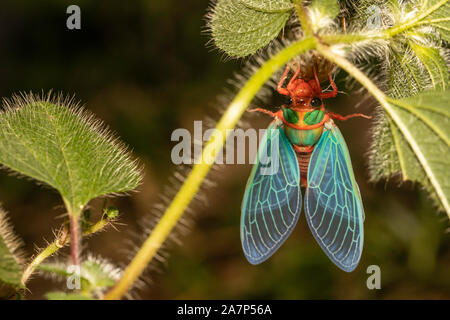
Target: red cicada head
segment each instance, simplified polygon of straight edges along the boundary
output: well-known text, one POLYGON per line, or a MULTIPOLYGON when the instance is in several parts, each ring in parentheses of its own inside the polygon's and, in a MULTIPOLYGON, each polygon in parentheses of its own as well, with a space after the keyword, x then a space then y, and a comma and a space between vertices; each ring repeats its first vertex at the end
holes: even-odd
POLYGON ((298 77, 300 69, 296 71, 285 88, 282 87, 287 75, 289 68, 287 67, 277 87, 279 93, 290 97, 292 101, 291 108, 299 108, 299 109, 323 107, 322 99, 334 97, 337 95, 337 89, 330 75, 329 78, 330 83, 333 88, 333 91, 327 92, 323 92, 316 74, 314 79, 307 81, 298 77))

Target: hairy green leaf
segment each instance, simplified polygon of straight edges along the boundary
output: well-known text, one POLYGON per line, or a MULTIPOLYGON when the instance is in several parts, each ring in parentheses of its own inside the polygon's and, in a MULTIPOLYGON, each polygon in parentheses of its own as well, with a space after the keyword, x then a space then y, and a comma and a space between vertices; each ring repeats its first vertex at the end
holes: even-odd
POLYGON ((50 292, 46 294, 47 299, 50 300, 96 300, 92 298, 91 297, 79 294, 72 293, 58 292, 50 292))
POLYGON ((391 109, 389 115, 385 114, 381 120, 383 124, 374 138, 379 139, 386 139, 379 149, 375 148, 372 157, 372 173, 376 176, 388 176, 400 171, 403 179, 422 183, 426 188, 433 190, 432 197, 439 200, 440 205, 450 215, 450 172, 448 168, 450 164, 450 159, 444 155, 450 154, 450 112, 448 108, 450 101, 450 91, 426 91, 414 96, 401 99, 390 99, 391 109))
POLYGON ((294 8, 294 6, 291 0, 240 0, 244 5, 250 8, 255 10, 273 13, 274 12, 282 12, 290 10, 294 8))
POLYGON ((102 264, 96 261, 92 261, 88 260, 88 261, 84 262, 82 268, 82 274, 85 279, 89 282, 89 290, 98 290, 110 287, 114 285, 117 279, 118 274, 116 270, 108 265, 102 264), (110 274, 114 272, 114 275, 110 274))
POLYGON ((21 256, 18 250, 21 244, 21 242, 13 232, 5 213, 0 207, 0 282, 7 285, 18 288, 22 286, 21 281, 22 272, 23 272, 21 264, 21 256))
POLYGON ((429 80, 431 87, 434 88, 444 90, 447 88, 449 77, 447 65, 445 59, 441 56, 439 48, 431 47, 427 46, 418 44, 412 41, 409 41, 409 45, 414 52, 417 58, 423 66, 429 80))
POLYGON ((450 5, 449 0, 416 0, 408 1, 386 0, 375 1, 367 0, 359 1, 340 1, 341 5, 347 7, 347 11, 357 13, 349 16, 349 24, 355 31, 368 28, 371 32, 389 29, 387 38, 393 37, 394 42, 403 41, 407 38, 420 37, 436 36, 448 42, 449 41, 450 21, 450 5), (404 37, 404 39, 400 39, 394 36, 404 37))
POLYGON ((424 5, 419 11, 425 10, 422 20, 421 18, 420 24, 425 26, 429 25, 434 27, 440 34, 443 39, 448 42, 450 41, 450 2, 447 0, 430 0, 424 1, 424 5))
POLYGON ((389 1, 394 15, 394 21, 398 26, 395 32, 407 30, 415 32, 429 34, 430 32, 430 27, 434 28, 444 40, 449 41, 450 5, 449 0, 417 0, 409 2, 405 2, 389 1))
POLYGON ((292 4, 289 0, 281 1, 269 1, 266 3, 263 1, 219 0, 212 11, 209 23, 214 41, 217 47, 225 51, 228 55, 236 57, 244 57, 254 53, 265 46, 276 37, 287 21, 292 11, 292 4))
MULTIPOLYGON (((447 1, 425 1, 421 0, 410 3, 401 3, 394 1, 389 1, 393 24, 399 24, 391 28, 397 35, 390 42, 390 53, 388 58, 389 80, 388 94, 393 98, 400 99, 407 99, 412 96, 420 97, 421 92, 432 89, 443 90, 448 90, 449 73, 446 61, 442 55, 444 51, 438 34, 434 32, 433 28, 437 22, 435 18, 443 15, 448 9, 449 5, 447 1)), ((436 168, 423 159, 432 159, 432 155, 428 156, 427 150, 422 150, 424 144, 414 147, 411 143, 414 139, 416 132, 420 132, 420 137, 429 139, 430 143, 436 141, 436 146, 441 146, 442 142, 433 128, 429 128, 423 119, 414 114, 411 110, 419 112, 423 117, 423 111, 414 106, 413 100, 412 109, 406 111, 394 105, 392 109, 398 119, 411 122, 415 120, 416 129, 409 135, 409 139, 405 138, 405 126, 402 131, 396 120, 382 111, 375 127, 370 164, 371 177, 374 181, 400 173, 403 180, 409 180, 421 183, 441 210, 448 210, 445 192, 445 181, 439 181, 435 179, 433 173, 436 168)), ((448 24, 448 18, 439 21, 439 25, 448 24)), ((436 126, 443 117, 435 122, 431 120, 427 121, 436 126)), ((426 105, 426 101, 421 100, 421 104, 426 105)), ((432 96, 429 103, 434 103, 432 96)))
MULTIPOLYGON (((81 265, 80 277, 81 291, 89 293, 93 296, 105 289, 113 286, 117 280, 120 274, 120 269, 116 268, 102 259, 97 259, 90 257, 85 261, 81 265)), ((73 272, 68 272, 68 264, 48 263, 39 266, 38 269, 56 276, 62 277, 62 279, 73 275, 73 272)))
POLYGON ((340 10, 338 2, 335 0, 313 0, 310 6, 310 8, 314 11, 315 11, 319 12, 318 16, 322 17, 328 17, 332 19, 333 19, 338 15, 340 10))
POLYGON ((136 164, 130 157, 123 145, 114 138, 105 127, 88 112, 77 106, 71 106, 71 101, 64 100, 52 101, 30 96, 16 98, 6 103, 5 109, 0 115, 0 163, 12 170, 47 184, 58 190, 62 197, 70 214, 78 215, 84 206, 93 198, 107 194, 125 192, 136 188, 140 181, 140 173, 136 164))
POLYGON ((407 43, 391 48, 390 63, 390 95, 395 98, 407 97, 418 93, 424 90, 432 88, 436 89, 445 90, 448 86, 448 78, 449 74, 447 65, 438 48, 422 45, 412 41, 407 41, 407 43))
MULTIPOLYGON (((399 21, 403 9, 403 17, 408 16, 405 23, 410 25, 411 29, 405 29, 406 31, 391 41, 389 58, 389 96, 398 99, 416 95, 425 90, 434 89, 444 90, 448 89, 449 72, 446 61, 442 55, 440 40, 429 30, 430 24, 426 30, 425 18, 432 13, 437 15, 449 5, 442 2, 426 2, 420 2, 414 10, 414 6, 400 8, 397 2, 390 2, 393 4, 395 20, 399 21), (418 11, 417 7, 428 8, 424 11, 418 11)), ((409 180, 420 182, 427 190, 440 209, 444 209, 443 204, 428 174, 409 143, 404 139, 403 135, 391 117, 381 112, 375 128, 370 165, 372 179, 377 180, 401 172, 403 180, 409 180)))

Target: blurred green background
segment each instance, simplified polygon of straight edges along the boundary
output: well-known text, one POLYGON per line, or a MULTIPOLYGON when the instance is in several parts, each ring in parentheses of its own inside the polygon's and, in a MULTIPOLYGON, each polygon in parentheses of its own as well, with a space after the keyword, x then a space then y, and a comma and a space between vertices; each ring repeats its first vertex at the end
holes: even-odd
MULTIPOLYGON (((219 52, 207 45, 204 14, 209 4, 207 0, 76 1, 46 0, 36 1, 2 0, 0 7, 0 96, 7 97, 22 91, 46 92, 51 89, 74 95, 124 140, 145 166, 145 178, 137 193, 110 201, 122 211, 121 225, 84 241, 84 251, 107 258, 115 264, 124 265, 129 261, 132 247, 140 244, 144 216, 151 217, 151 208, 157 202, 176 167, 170 160, 170 152, 175 143, 170 141, 171 132, 178 127, 192 129, 194 120, 203 120, 207 117, 218 119, 216 97, 222 93, 227 80, 243 65, 242 61, 228 60, 219 52), (82 12, 82 30, 72 32, 66 28, 66 7, 71 4, 80 5, 82 12)), ((227 165, 210 175, 218 187, 206 189, 202 194, 208 201, 207 205, 193 204, 193 225, 189 234, 180 237, 182 245, 171 245, 165 262, 155 265, 157 270, 145 273, 147 281, 137 292, 136 297, 158 299, 363 299, 450 298, 450 241, 447 217, 436 213, 428 199, 418 186, 408 183, 398 188, 398 182, 368 183, 367 155, 370 138, 370 122, 362 118, 338 124, 347 140, 366 209, 364 252, 359 266, 352 274, 344 273, 331 263, 315 242, 302 216, 293 234, 271 259, 259 266, 250 266, 242 255, 239 235, 240 205, 250 165, 227 165), (381 290, 367 290, 368 265, 378 265, 381 269, 381 290)), ((52 230, 61 224, 64 211, 58 194, 24 179, 18 179, 2 172, 0 176, 0 200, 9 214, 17 232, 24 240, 28 257, 53 238, 52 230)), ((30 282, 29 299, 37 299, 60 285, 37 276, 30 282)), ((345 114, 354 112, 353 106, 362 98, 354 95, 342 95, 328 104, 330 109, 345 114)), ((271 121, 266 117, 245 115, 245 119, 254 127, 263 128, 271 121)), ((365 103, 357 112, 372 113, 375 103, 365 103)), ((91 205, 98 209, 102 202, 97 200, 91 205)), ((58 258, 65 259, 66 249, 58 258)))

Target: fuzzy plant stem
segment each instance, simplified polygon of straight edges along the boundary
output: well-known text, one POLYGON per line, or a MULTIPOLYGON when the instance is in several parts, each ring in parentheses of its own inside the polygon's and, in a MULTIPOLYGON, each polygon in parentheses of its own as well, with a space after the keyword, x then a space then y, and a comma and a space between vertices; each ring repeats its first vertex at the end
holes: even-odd
POLYGON ((71 215, 70 216, 70 224, 71 246, 71 257, 72 265, 77 266, 81 265, 80 264, 80 251, 81 239, 79 221, 79 216, 71 215))
MULTIPOLYGON (((60 249, 67 245, 70 242, 71 238, 66 227, 63 227, 62 232, 60 232, 56 239, 38 254, 31 262, 27 267, 23 273, 21 281, 24 286, 36 268, 46 259, 54 254, 60 249)), ((83 236, 87 236, 95 233, 100 231, 112 222, 112 220, 105 218, 100 220, 87 229, 83 232, 83 236)))
POLYGON ((205 146, 202 153, 202 162, 195 165, 182 186, 156 226, 129 265, 125 270, 121 278, 113 288, 105 295, 104 299, 110 300, 115 299, 120 299, 131 287, 165 241, 198 190, 210 169, 212 165, 212 161, 204 161, 205 158, 214 157, 221 149, 227 138, 227 131, 234 128, 249 104, 258 91, 271 76, 275 72, 294 57, 315 47, 316 43, 316 38, 308 37, 287 47, 271 58, 254 74, 240 91, 231 103, 215 128, 221 133, 224 138, 223 140, 217 139, 210 140, 205 146))

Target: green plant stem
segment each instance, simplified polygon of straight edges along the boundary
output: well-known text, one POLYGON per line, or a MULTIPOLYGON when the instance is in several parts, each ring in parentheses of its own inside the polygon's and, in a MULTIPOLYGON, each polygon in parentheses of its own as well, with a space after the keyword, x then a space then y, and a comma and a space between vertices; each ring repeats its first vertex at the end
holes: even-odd
MULTIPOLYGON (((46 259, 68 244, 71 238, 69 234, 66 226, 63 226, 62 231, 58 234, 57 238, 37 255, 27 267, 24 272, 21 281, 24 286, 36 268, 46 259)), ((101 230, 113 221, 107 218, 105 218, 100 220, 96 223, 91 226, 83 232, 83 235, 86 236, 93 234, 101 230)))
POLYGON ((312 30, 309 19, 304 9, 303 2, 303 0, 295 0, 294 3, 297 15, 305 35, 306 36, 311 36, 312 34, 312 30))
POLYGON ((59 247, 56 240, 49 245, 36 256, 33 260, 27 267, 24 272, 21 280, 24 287, 26 283, 36 268, 38 266, 47 258, 59 250, 59 247))
POLYGON ((71 255, 72 265, 77 266, 81 265, 79 259, 80 255, 81 238, 80 234, 79 217, 78 215, 70 215, 70 219, 71 251, 71 255))
POLYGON ((267 61, 248 81, 231 103, 215 128, 222 134, 223 139, 213 139, 208 142, 203 149, 202 156, 202 162, 195 165, 182 186, 156 226, 129 265, 125 270, 121 278, 113 289, 105 295, 105 299, 119 299, 129 290, 162 245, 180 218, 199 188, 210 169, 212 165, 212 161, 204 161, 205 158, 214 157, 221 149, 227 137, 228 131, 234 128, 249 104, 258 91, 271 76, 275 72, 294 57, 302 53, 315 47, 316 43, 316 38, 308 37, 284 49, 267 61))
POLYGON ((390 38, 389 33, 384 33, 370 34, 339 34, 321 35, 320 38, 322 42, 329 45, 336 44, 350 44, 363 41, 380 40, 386 40, 390 38))
POLYGON ((389 107, 385 94, 365 75, 354 65, 349 61, 343 57, 333 52, 330 47, 319 44, 316 49, 320 53, 326 58, 330 61, 336 64, 343 69, 363 85, 368 91, 371 94, 378 100, 383 107, 389 107))

